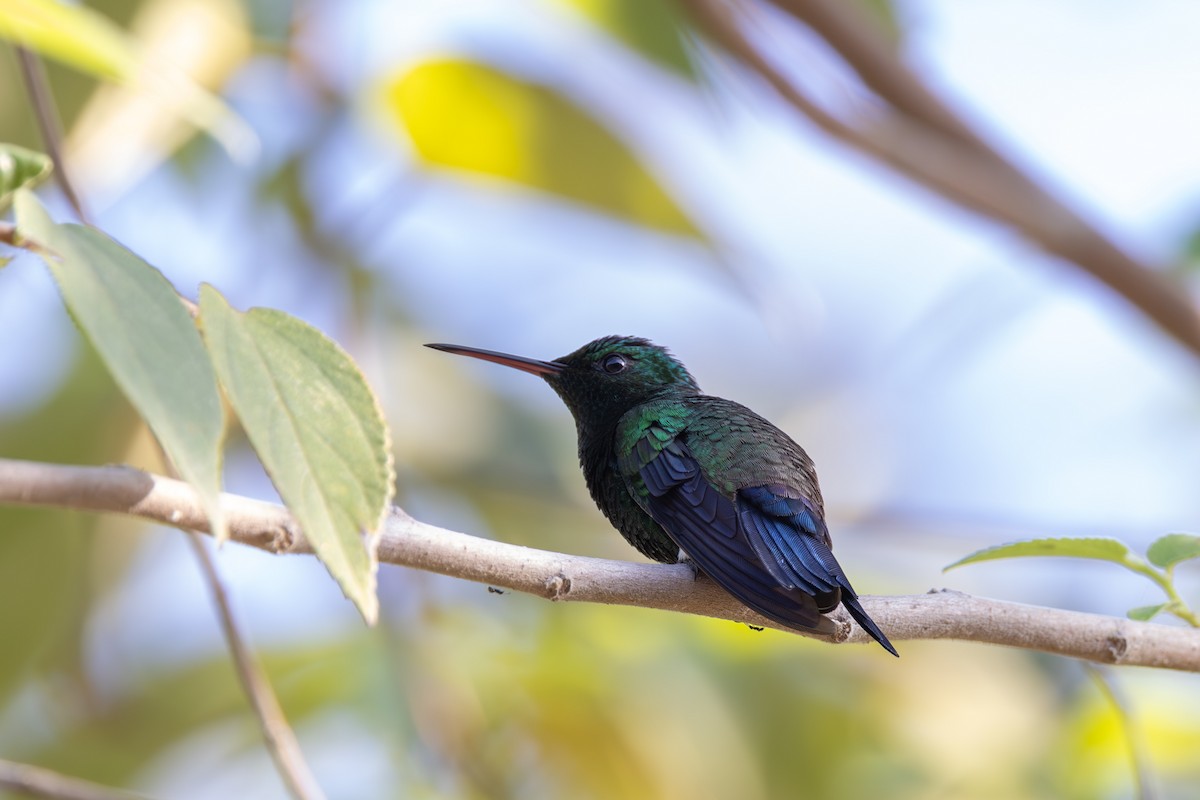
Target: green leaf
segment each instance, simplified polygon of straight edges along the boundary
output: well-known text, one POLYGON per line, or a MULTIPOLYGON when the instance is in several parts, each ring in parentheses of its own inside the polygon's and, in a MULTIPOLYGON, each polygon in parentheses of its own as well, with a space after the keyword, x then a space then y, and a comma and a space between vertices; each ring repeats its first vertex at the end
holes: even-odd
POLYGON ((201 327, 218 376, 250 440, 285 504, 292 511, 317 555, 370 624, 378 617, 375 583, 377 534, 388 508, 394 479, 388 430, 372 391, 348 355, 318 330, 278 310, 255 308, 244 314, 232 309, 216 289, 205 284, 200 291, 201 327))
POLYGON ((1148 621, 1152 619, 1171 605, 1170 601, 1158 604, 1133 608, 1127 611, 1128 618, 1140 621, 1148 621))
POLYGON ((964 565, 999 559, 1034 556, 1065 556, 1103 560, 1127 566, 1138 560, 1124 543, 1112 538, 1045 538, 1017 542, 996 546, 975 552, 945 567, 945 571, 964 565))
POLYGON ((160 102, 194 125, 208 131, 236 158, 246 159, 257 151, 258 141, 250 126, 222 101, 180 73, 145 63, 137 43, 124 31, 104 16, 84 6, 49 0, 0 0, 0 39, 6 39, 99 78, 146 89, 160 102))
POLYGON ((1186 560, 1200 558, 1200 536, 1181 533, 1164 535, 1152 543, 1148 549, 1147 554, 1149 561, 1157 566, 1166 568, 1186 560))
POLYGON ((21 187, 32 188, 46 179, 51 173, 53 166, 51 159, 46 155, 11 144, 0 144, 0 212, 5 211, 11 203, 13 194, 21 187))
POLYGON ((217 540, 226 538, 226 529, 219 505, 221 454, 224 418, 214 374, 196 328, 175 291, 159 271, 100 232, 83 226, 54 224, 32 193, 22 188, 15 197, 18 235, 33 238, 44 250, 39 251, 54 277, 70 313, 97 351, 112 376, 152 430, 181 477, 197 490, 217 540))
POLYGON ((507 179, 667 233, 708 240, 631 151, 595 118, 551 88, 519 80, 481 64, 460 60, 428 61, 384 83, 383 94, 388 114, 398 120, 408 134, 419 156, 430 165, 507 179))
POLYGON ((648 59, 681 75, 691 81, 697 78, 696 66, 686 43, 689 32, 687 18, 674 0, 559 0, 573 8, 605 31, 648 59))

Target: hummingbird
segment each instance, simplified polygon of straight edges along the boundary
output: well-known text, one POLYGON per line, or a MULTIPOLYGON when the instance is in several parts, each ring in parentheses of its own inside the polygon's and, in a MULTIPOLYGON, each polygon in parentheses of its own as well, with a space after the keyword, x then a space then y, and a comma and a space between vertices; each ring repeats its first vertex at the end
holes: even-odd
POLYGON ((436 343, 428 348, 489 361, 542 377, 565 403, 576 422, 579 458, 589 492, 599 509, 633 547, 650 559, 665 563, 688 561, 748 607, 775 622, 797 630, 830 632, 828 614, 839 605, 889 653, 899 654, 865 610, 833 552, 814 464, 805 451, 784 432, 742 404, 703 393, 684 365, 665 348, 638 337, 606 335, 559 359, 545 361, 472 347, 436 343))

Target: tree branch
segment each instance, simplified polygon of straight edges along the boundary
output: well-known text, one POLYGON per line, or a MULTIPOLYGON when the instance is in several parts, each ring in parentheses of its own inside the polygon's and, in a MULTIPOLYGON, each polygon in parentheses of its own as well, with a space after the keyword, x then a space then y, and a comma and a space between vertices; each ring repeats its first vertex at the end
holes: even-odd
POLYGON ((877 99, 880 107, 867 114, 837 114, 780 73, 742 31, 744 11, 754 5, 713 0, 685 0, 702 31, 771 86, 789 104, 828 135, 875 158, 949 200, 1009 226, 1051 254, 1076 265, 1113 290, 1187 348, 1200 357, 1200 315, 1183 288, 1156 269, 1139 261, 997 150, 910 69, 895 48, 860 7, 840 0, 766 0, 801 22, 832 47, 877 99))
MULTIPOLYGON (((386 521, 379 549, 379 561, 429 571, 556 600, 634 606, 696 614, 798 633, 756 615, 707 579, 696 580, 688 566, 645 564, 568 555, 484 539, 419 522, 397 508, 386 521)), ((941 590, 922 595, 861 598, 865 608, 892 640, 953 639, 993 643, 1112 664, 1146 666, 1200 672, 1200 630, 1013 603, 941 590)), ((207 531, 207 519, 194 491, 187 484, 124 466, 79 467, 0 459, 0 503, 124 513, 185 529, 207 531)), ((233 540, 275 553, 312 553, 289 513, 281 506, 225 493, 222 504, 233 540)), ((840 610, 831 615, 837 631, 830 635, 799 633, 834 643, 868 643, 871 639, 840 610)))

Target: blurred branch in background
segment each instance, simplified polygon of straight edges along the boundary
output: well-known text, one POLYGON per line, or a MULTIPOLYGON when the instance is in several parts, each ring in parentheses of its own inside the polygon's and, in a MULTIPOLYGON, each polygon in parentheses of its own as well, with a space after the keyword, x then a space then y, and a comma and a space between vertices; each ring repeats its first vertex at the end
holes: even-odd
POLYGON ((1138 800, 1154 800, 1157 796, 1155 789, 1150 755, 1142 734, 1128 703, 1112 674, 1104 668, 1085 663, 1085 669, 1121 720, 1121 726, 1127 742, 1130 760, 1138 792, 1138 800))
MULTIPOLYGON (((566 555, 488 540, 422 523, 396 508, 386 522, 379 548, 380 561, 434 572, 558 600, 637 606, 702 615, 792 632, 750 612, 712 582, 695 579, 690 567, 642 564, 566 555)), ((957 639, 1006 645, 1111 664, 1147 666, 1200 672, 1200 631, 980 598, 957 592, 942 591, 912 596, 862 598, 864 606, 894 640, 957 639)), ((195 493, 187 484, 126 467, 79 467, 0 459, 0 503, 127 513, 185 529, 206 530, 208 521, 195 493)), ((311 549, 283 507, 226 494, 221 498, 232 539, 275 553, 311 553, 311 549)), ((870 639, 840 611, 832 617, 839 622, 839 633, 827 641, 865 643, 870 639)))
POLYGON ((62 775, 50 770, 0 759, 0 787, 32 797, 51 798, 58 800, 145 800, 145 796, 62 775))
POLYGON ((1009 226, 1050 253, 1075 264, 1117 292, 1188 349, 1200 357, 1200 317, 1181 286, 1154 267, 1138 260, 990 145, 967 121, 910 69, 880 27, 860 4, 821 0, 769 0, 770 4, 793 16, 834 49, 876 99, 869 113, 840 111, 821 101, 774 66, 769 55, 745 33, 764 9, 754 3, 717 0, 685 0, 702 30, 739 62, 765 80, 781 97, 831 137, 862 151, 952 201, 1009 226))
POLYGON ((80 220, 90 225, 90 219, 71 180, 62 156, 62 126, 41 59, 26 47, 18 46, 15 48, 27 94, 34 111, 43 144, 54 165, 56 180, 64 195, 80 220))
POLYGON ((266 746, 290 794, 298 800, 319 800, 325 796, 303 756, 295 735, 261 666, 248 646, 230 604, 228 594, 205 541, 196 533, 188 530, 187 535, 205 579, 211 590, 225 638, 241 684, 260 725, 266 746))

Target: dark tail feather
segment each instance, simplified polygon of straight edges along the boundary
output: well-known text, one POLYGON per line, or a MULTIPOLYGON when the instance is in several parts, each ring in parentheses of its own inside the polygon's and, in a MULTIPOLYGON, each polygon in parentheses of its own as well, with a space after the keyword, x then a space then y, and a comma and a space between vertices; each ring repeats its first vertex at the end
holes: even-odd
POLYGON ((883 632, 865 611, 855 595, 851 592, 843 591, 842 603, 850 615, 869 635, 894 656, 899 657, 899 654, 883 632))

